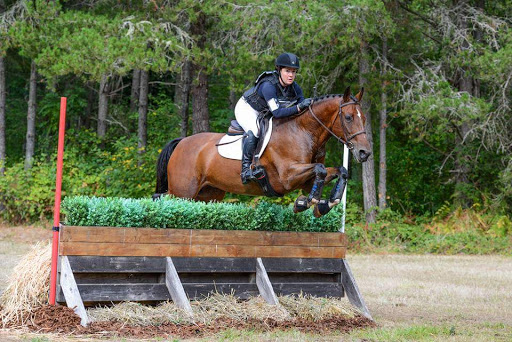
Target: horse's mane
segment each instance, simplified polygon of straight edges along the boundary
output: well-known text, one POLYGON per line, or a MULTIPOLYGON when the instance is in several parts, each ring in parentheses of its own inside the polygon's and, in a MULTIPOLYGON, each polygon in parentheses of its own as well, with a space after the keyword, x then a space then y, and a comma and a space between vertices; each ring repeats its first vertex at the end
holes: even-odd
POLYGON ((315 102, 317 102, 334 98, 338 97, 342 97, 342 95, 340 94, 328 94, 318 97, 314 97, 313 100, 315 102))

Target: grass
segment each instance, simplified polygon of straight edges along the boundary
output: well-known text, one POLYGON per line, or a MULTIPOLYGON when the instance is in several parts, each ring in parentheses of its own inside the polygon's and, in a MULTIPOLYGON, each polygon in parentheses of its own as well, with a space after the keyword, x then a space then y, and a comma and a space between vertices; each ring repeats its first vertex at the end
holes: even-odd
MULTIPOLYGON (((228 330, 213 336, 192 341, 376 341, 448 341, 459 342, 474 341, 499 342, 512 341, 512 257, 492 255, 477 256, 457 255, 445 256, 439 255, 355 254, 349 253, 347 257, 357 282, 371 313, 379 326, 378 328, 355 331, 350 334, 333 334, 327 335, 307 334, 294 330, 279 332, 258 333, 251 331, 228 330)), ((78 337, 49 334, 35 334, 17 331, 0 330, 0 341, 102 341, 93 337, 78 337)), ((0 240, 0 260, 4 263, 14 264, 13 259, 20 260, 12 248, 21 248, 29 251, 28 245, 17 243, 13 244, 0 240)), ((0 277, 6 277, 13 268, 1 268, 0 277)), ((136 341, 130 338, 122 341, 136 341)))

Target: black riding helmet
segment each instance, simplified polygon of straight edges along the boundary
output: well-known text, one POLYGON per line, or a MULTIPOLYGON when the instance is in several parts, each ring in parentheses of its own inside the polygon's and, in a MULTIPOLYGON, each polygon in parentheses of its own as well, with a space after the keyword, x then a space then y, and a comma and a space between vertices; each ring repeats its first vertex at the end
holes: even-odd
POLYGON ((287 67, 299 69, 300 67, 299 61, 298 57, 294 54, 290 53, 283 53, 276 58, 275 64, 277 69, 279 70, 283 67, 287 67))

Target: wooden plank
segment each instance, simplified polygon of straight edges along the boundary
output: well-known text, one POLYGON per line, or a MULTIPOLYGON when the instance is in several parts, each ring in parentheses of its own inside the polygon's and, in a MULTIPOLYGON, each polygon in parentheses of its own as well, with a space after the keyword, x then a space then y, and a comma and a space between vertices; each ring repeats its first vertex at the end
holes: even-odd
POLYGON ((358 288, 358 287, 347 260, 343 258, 342 269, 342 277, 341 282, 349 300, 351 304, 359 308, 363 315, 373 321, 373 319, 358 288))
MULTIPOLYGON (((68 256, 71 265, 75 274, 82 273, 111 273, 115 272, 130 273, 161 273, 165 272, 165 257, 136 257, 102 256, 68 256)), ((224 272, 255 272, 256 266, 256 260, 253 258, 207 258, 197 257, 193 258, 185 257, 174 257, 173 262, 178 272, 184 272, 188 273, 197 272, 209 272, 213 273, 224 272)))
MULTIPOLYGON (((150 302, 158 302, 172 299, 165 284, 120 284, 116 285, 108 284, 100 285, 77 285, 85 304, 103 303, 107 304, 125 301, 150 302)), ((219 293, 230 294, 233 292, 236 297, 243 299, 249 299, 260 294, 255 283, 238 284, 210 283, 183 283, 184 290, 188 298, 192 300, 199 299, 203 299, 211 293, 219 293)), ((343 293, 343 288, 341 284, 337 283, 272 283, 276 295, 297 295, 302 294, 320 297, 341 297, 343 293)), ((64 302, 62 291, 59 291, 57 297, 59 303, 64 302)))
POLYGON ((124 273, 161 273, 165 272, 165 258, 161 257, 148 257, 144 256, 140 257, 121 257, 99 256, 69 256, 68 258, 74 273, 89 273, 92 271, 95 273, 111 273, 115 272, 124 273))
MULTIPOLYGON (((84 303, 103 303, 107 304, 125 301, 150 302, 164 301, 172 299, 165 284, 133 284, 129 285, 125 284, 114 285, 110 284, 103 284, 101 285, 78 285, 84 303)), ((242 299, 248 299, 259 294, 256 284, 237 284, 192 283, 188 284, 183 284, 184 290, 189 299, 203 299, 211 293, 220 293, 229 294, 233 293, 242 299)), ((58 292, 57 302, 62 302, 63 298, 62 292, 58 292)))
POLYGON ((172 260, 169 256, 166 259, 166 266, 165 283, 174 303, 180 308, 182 309, 191 317, 193 316, 193 312, 189 301, 186 295, 179 277, 172 260))
POLYGON ((347 246, 346 234, 338 233, 304 232, 282 232, 214 230, 136 228, 116 227, 89 227, 65 226, 61 229, 60 238, 61 243, 74 242, 130 243, 155 244, 175 244, 208 245, 212 244, 221 245, 294 246, 334 247, 339 246, 347 246))
POLYGON ((261 296, 268 303, 272 305, 279 305, 279 302, 275 293, 274 292, 273 288, 267 273, 263 264, 261 258, 256 258, 256 283, 261 296))
POLYGON ((124 284, 143 283, 147 284, 156 283, 162 283, 164 280, 164 273, 74 273, 75 279, 77 284, 101 284, 105 283, 116 284, 124 284))
MULTIPOLYGON (((123 273, 161 273, 165 272, 165 257, 143 257, 97 256, 68 256, 69 260, 76 278, 78 273, 112 273, 116 272, 123 273)), ((174 257, 173 261, 178 273, 209 272, 214 273, 231 272, 235 273, 240 272, 244 273, 249 272, 255 272, 256 268, 256 258, 236 258, 196 257, 192 258, 186 257, 174 257)), ((262 260, 268 273, 282 272, 305 273, 341 273, 342 259, 308 258, 263 258, 262 260)))
POLYGON ((197 257, 193 258, 183 257, 174 257, 173 261, 176 268, 179 273, 223 273, 227 272, 230 273, 248 273, 256 271, 256 258, 233 258, 197 257))
POLYGON ((135 243, 131 244, 117 243, 99 243, 70 242, 60 245, 60 255, 87 255, 110 256, 138 256, 161 257, 238 257, 269 258, 273 257, 294 258, 343 258, 345 255, 346 247, 308 247, 286 246, 252 246, 230 245, 181 245, 173 244, 169 245, 161 244, 160 245, 135 243))
POLYGON ((76 314, 81 318, 81 325, 85 327, 87 325, 88 321, 87 313, 84 306, 81 296, 74 278, 72 270, 68 259, 65 255, 60 258, 61 267, 60 282, 61 288, 63 292, 66 303, 68 307, 73 309, 76 314))
POLYGON ((335 283, 339 282, 339 274, 333 273, 273 273, 267 272, 272 283, 331 283, 335 283))
POLYGON ((212 293, 233 294, 237 297, 241 299, 249 299, 259 295, 259 292, 256 283, 246 284, 234 284, 210 283, 206 284, 202 283, 191 283, 189 284, 183 283, 184 289, 190 299, 203 299, 212 293))
POLYGON ((107 303, 111 302, 132 301, 142 302, 147 301, 161 301, 172 300, 172 299, 164 282, 160 284, 79 284, 78 287, 84 302, 103 302, 107 303))
POLYGON ((176 244, 186 244, 190 243, 191 234, 192 230, 186 229, 167 229, 145 228, 106 227, 65 226, 61 229, 60 236, 60 242, 63 243, 71 241, 84 242, 113 242, 136 243, 151 243, 160 244, 165 243, 176 244))
POLYGON ((256 283, 256 273, 254 272, 252 273, 179 273, 180 278, 183 284, 188 283, 229 283, 233 284, 240 283, 256 283))
POLYGON ((273 283, 273 287, 276 294, 280 296, 287 295, 300 295, 298 294, 310 295, 318 297, 342 297, 343 293, 343 286, 339 283, 273 283))
POLYGON ((342 259, 328 258, 330 259, 320 258, 263 258, 262 260, 268 273, 281 272, 308 273, 341 273, 342 259))

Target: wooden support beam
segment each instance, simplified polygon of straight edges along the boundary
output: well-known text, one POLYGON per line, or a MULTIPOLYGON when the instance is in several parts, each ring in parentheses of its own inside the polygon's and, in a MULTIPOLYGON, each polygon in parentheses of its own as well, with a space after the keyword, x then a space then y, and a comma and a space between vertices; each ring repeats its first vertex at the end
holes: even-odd
POLYGON ((256 258, 256 283, 261 296, 263 297, 266 302, 272 305, 279 305, 278 299, 274 291, 271 283, 261 258, 256 258))
POLYGON ((60 283, 66 302, 67 306, 73 309, 77 315, 81 318, 81 325, 85 327, 88 323, 88 319, 86 311, 81 297, 67 256, 61 256, 60 258, 61 264, 60 283))
POLYGON ((360 310, 363 315, 373 321, 373 319, 358 288, 354 277, 348 263, 347 259, 342 259, 341 280, 344 289, 351 304, 355 306, 360 310))
POLYGON ((175 267, 173 263, 172 258, 166 256, 166 271, 165 276, 167 289, 168 289, 172 299, 175 304, 180 308, 187 312, 190 317, 193 317, 193 312, 189 301, 187 297, 175 267))

